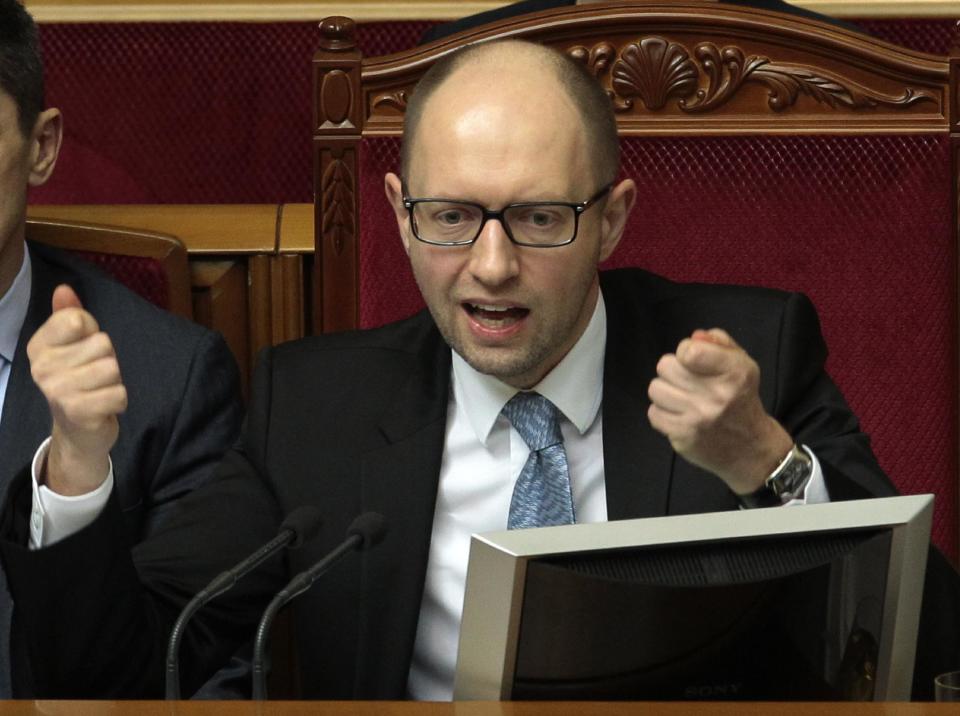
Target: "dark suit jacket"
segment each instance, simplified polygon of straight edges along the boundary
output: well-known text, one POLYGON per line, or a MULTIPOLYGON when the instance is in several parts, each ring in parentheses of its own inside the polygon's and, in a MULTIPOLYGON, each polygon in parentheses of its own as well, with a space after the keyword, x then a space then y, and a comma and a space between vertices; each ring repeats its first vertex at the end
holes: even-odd
MULTIPOLYGON (((377 330, 311 338, 266 351, 259 363, 242 448, 227 455, 217 482, 180 500, 171 523, 128 555, 116 549, 117 513, 114 504, 88 529, 50 549, 30 554, 17 545, 16 498, 5 508, 1 548, 16 596, 30 606, 20 614, 29 630, 41 693, 48 696, 141 695, 158 693, 163 679, 163 640, 180 604, 213 575, 274 535, 278 517, 300 504, 315 504, 325 515, 320 537, 291 555, 285 569, 300 571, 341 541, 354 516, 370 509, 384 514, 390 528, 381 546, 338 565, 296 603, 295 624, 304 696, 328 698, 404 698, 424 582, 449 399, 450 352, 427 313, 377 330), (68 589, 73 596, 65 605, 60 594, 68 589), (85 555, 110 555, 92 562, 85 555), (154 636, 130 639, 128 633, 154 636)), ((866 437, 822 367, 826 354, 814 309, 803 296, 759 289, 676 284, 636 269, 606 273, 601 280, 609 318, 603 401, 605 479, 610 519, 735 509, 738 502, 721 481, 679 459, 646 420, 647 390, 657 359, 697 327, 725 327, 762 367, 761 396, 765 407, 819 456, 833 500, 895 493, 874 460, 866 437)), ((284 582, 284 566, 277 561, 242 580, 230 597, 210 604, 200 613, 183 646, 184 690, 189 692, 236 644, 249 636, 267 598, 284 582)))
MULTIPOLYGON (((150 304, 107 277, 89 263, 47 246, 31 243, 32 289, 28 311, 20 335, 5 399, 0 435, 0 490, 4 496, 15 474, 27 467, 40 443, 50 434, 51 420, 46 401, 32 379, 25 347, 33 334, 50 316, 52 290, 61 283, 70 284, 114 344, 130 404, 119 420, 119 439, 111 452, 125 543, 134 544, 149 538, 167 519, 170 505, 209 479, 224 452, 233 445, 239 431, 242 410, 236 364, 220 336, 150 304)), ((14 664, 16 694, 30 693, 29 676, 14 664)), ((5 588, 0 596, 0 611, 11 606, 5 588)), ((0 651, 0 662, 6 672, 8 651, 0 651)), ((5 643, 8 629, 5 623, 2 630, 5 643)))

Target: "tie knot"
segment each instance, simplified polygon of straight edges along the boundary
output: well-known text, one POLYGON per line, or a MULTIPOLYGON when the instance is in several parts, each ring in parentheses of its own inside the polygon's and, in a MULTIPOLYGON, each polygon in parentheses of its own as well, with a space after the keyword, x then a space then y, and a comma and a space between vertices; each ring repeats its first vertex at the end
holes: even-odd
POLYGON ((546 397, 534 392, 519 392, 503 408, 502 413, 509 420, 531 451, 538 451, 550 446, 563 443, 558 420, 558 410, 546 397))

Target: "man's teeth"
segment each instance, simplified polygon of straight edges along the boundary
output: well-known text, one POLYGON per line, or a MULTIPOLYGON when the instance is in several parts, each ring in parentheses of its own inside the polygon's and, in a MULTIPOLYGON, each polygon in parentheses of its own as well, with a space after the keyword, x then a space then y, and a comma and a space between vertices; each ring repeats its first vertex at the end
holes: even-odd
POLYGON ((508 311, 512 307, 494 306, 478 304, 470 304, 474 310, 480 310, 488 312, 504 312, 508 311))

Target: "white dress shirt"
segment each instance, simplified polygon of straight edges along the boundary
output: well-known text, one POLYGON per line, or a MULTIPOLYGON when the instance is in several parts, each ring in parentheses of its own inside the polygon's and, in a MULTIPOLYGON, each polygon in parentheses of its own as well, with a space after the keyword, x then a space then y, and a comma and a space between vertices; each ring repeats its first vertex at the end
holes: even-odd
MULTIPOLYGON (((529 455, 529 448, 500 410, 519 391, 488 375, 476 372, 454 351, 452 358, 452 386, 425 586, 408 686, 411 697, 420 700, 451 700, 470 539, 473 533, 506 529, 513 486, 529 455)), ((603 471, 602 430, 600 409, 606 336, 606 313, 601 297, 582 336, 560 363, 534 388, 560 410, 560 427, 568 460, 575 514, 578 522, 605 521, 607 514, 603 471)))
POLYGON ((112 491, 114 480, 112 461, 110 461, 107 479, 94 491, 76 496, 66 496, 55 492, 40 482, 50 440, 49 436, 36 451, 32 464, 32 510, 30 526, 29 549, 36 549, 50 546, 61 540, 74 534, 93 522, 105 506, 112 491))

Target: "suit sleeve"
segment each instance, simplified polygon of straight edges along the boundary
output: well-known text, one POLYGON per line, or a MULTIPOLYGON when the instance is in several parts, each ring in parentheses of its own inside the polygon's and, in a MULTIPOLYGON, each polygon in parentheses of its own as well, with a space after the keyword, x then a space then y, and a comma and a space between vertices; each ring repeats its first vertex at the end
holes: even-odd
MULTIPOLYGON (((273 492, 247 453, 245 440, 224 458, 212 480, 206 480, 217 457, 216 435, 203 435, 207 430, 229 433, 227 399, 218 387, 210 365, 217 357, 199 355, 185 390, 183 408, 171 433, 157 475, 156 498, 142 536, 131 535, 115 490, 106 509, 93 524, 51 547, 33 552, 26 549, 25 527, 29 505, 29 474, 19 474, 0 516, 0 550, 15 603, 14 636, 17 652, 26 656, 34 695, 53 698, 154 698, 162 695, 166 642, 172 625, 184 604, 216 574, 236 563, 276 534, 278 514, 273 492)), ((229 599, 216 599, 199 612, 185 633, 181 649, 181 692, 191 694, 249 637, 265 603, 282 582, 283 566, 279 557, 239 582, 229 599)), ((258 374, 268 376, 251 411, 269 412, 269 359, 258 374)))
POLYGON ((825 370, 827 351, 815 310, 808 298, 800 294, 792 294, 787 298, 781 323, 776 360, 772 413, 797 442, 809 446, 817 456, 823 470, 826 486, 832 501, 896 495, 896 490, 879 465, 871 449, 869 437, 862 431, 858 420, 825 370))
POLYGON ((177 401, 179 405, 165 441, 157 441, 158 455, 146 459, 157 465, 146 494, 149 501, 142 525, 143 534, 133 537, 137 541, 162 526, 170 508, 185 495, 210 480, 224 455, 237 441, 242 414, 238 371, 234 360, 222 338, 216 333, 206 332, 194 352, 177 401))

